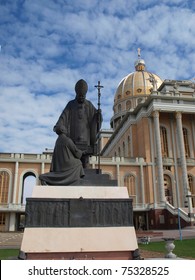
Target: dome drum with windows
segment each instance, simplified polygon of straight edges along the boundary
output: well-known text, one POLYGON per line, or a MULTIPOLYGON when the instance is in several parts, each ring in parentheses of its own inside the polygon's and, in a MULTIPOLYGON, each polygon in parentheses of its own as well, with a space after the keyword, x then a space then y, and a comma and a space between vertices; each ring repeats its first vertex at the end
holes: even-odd
POLYGON ((135 62, 135 69, 136 71, 129 74, 122 79, 119 84, 115 93, 113 111, 114 109, 114 115, 111 120, 111 127, 115 129, 121 121, 127 111, 131 111, 135 109, 137 105, 145 101, 152 91, 156 91, 158 87, 162 84, 163 80, 159 76, 148 71, 146 71, 145 62, 140 55, 140 49, 138 49, 138 58, 135 62))

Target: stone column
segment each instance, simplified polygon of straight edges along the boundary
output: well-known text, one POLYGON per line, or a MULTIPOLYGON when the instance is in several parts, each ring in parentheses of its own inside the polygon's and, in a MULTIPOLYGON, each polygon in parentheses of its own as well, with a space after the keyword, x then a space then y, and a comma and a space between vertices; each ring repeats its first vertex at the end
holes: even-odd
POLYGON ((164 202, 165 201, 164 184, 163 166, 162 157, 161 145, 160 132, 159 116, 159 112, 157 111, 156 110, 153 114, 154 123, 155 135, 156 148, 157 156, 157 160, 158 178, 158 186, 159 190, 160 202, 164 202))
POLYGON ((145 194, 144 179, 143 165, 143 161, 145 160, 141 159, 139 160, 140 162, 140 178, 141 192, 141 197, 142 201, 141 201, 144 206, 145 203, 145 194))
MULTIPOLYGON (((192 116, 191 119, 192 133, 193 144, 195 147, 195 127, 194 120, 194 116, 192 116)), ((192 148, 192 154, 194 158, 194 151, 192 148)))
POLYGON ((156 207, 157 200, 156 183, 155 167, 155 163, 154 148, 154 142, 153 131, 153 127, 152 118, 148 118, 149 124, 150 143, 150 151, 152 162, 152 167, 151 165, 152 171, 152 185, 154 200, 154 207, 156 207))
POLYGON ((20 162, 16 161, 15 166, 14 181, 13 197, 13 202, 14 204, 18 203, 16 200, 17 193, 18 179, 18 175, 19 163, 20 162))
POLYGON ((132 138, 132 124, 130 127, 130 148, 129 146, 130 152, 130 157, 133 157, 133 145, 132 141, 133 143, 132 138))
MULTIPOLYGON (((176 195, 177 207, 180 207, 180 187, 179 189, 180 184, 178 175, 178 171, 177 154, 176 147, 177 146, 173 145, 173 155, 174 163, 175 177, 176 191, 176 195)), ((170 119, 171 129, 171 138, 173 143, 176 143, 176 139, 174 131, 174 119, 172 118, 170 119)), ((174 197, 173 199, 175 200, 174 197)))
POLYGON ((114 158, 116 159, 116 174, 117 182, 118 186, 121 186, 120 177, 120 161, 119 163, 120 159, 119 157, 114 158))
POLYGON ((9 225, 9 231, 15 231, 16 230, 15 226, 16 222, 16 213, 11 212, 10 214, 9 225))
POLYGON ((44 161, 42 161, 41 166, 41 174, 45 173, 45 165, 44 161))
POLYGON ((192 213, 192 206, 189 189, 188 183, 187 166, 185 152, 184 140, 183 133, 182 120, 182 116, 181 112, 177 112, 176 115, 176 122, 178 134, 179 147, 181 163, 182 175, 182 180, 185 199, 186 199, 187 196, 188 203, 189 213, 192 213))

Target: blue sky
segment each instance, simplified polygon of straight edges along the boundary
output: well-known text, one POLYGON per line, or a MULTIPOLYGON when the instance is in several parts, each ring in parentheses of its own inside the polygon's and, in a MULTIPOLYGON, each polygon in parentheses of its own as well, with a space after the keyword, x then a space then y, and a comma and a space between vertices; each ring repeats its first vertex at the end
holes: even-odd
POLYGON ((42 153, 47 148, 53 148, 57 136, 53 131, 53 127, 67 102, 75 97, 74 86, 77 81, 82 78, 86 80, 89 86, 88 98, 97 107, 97 91, 94 87, 100 79, 103 86, 101 100, 104 119, 103 128, 110 128, 109 121, 113 114, 112 110, 115 91, 122 78, 134 70, 134 63, 137 58, 137 48, 141 48, 141 54, 146 63, 147 69, 152 72, 159 75, 162 79, 195 79, 195 1, 165 0, 115 0, 111 1, 95 0, 0 0, 0 137, 0 152, 42 153))

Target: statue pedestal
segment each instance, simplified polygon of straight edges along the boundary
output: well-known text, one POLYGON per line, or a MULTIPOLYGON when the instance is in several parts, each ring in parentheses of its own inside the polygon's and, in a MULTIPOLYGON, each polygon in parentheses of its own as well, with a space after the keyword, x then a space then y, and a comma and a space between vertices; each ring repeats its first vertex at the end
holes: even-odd
POLYGON ((21 250, 24 254, 26 259, 39 259, 43 260, 50 259, 91 259, 108 260, 115 259, 119 260, 126 259, 134 259, 139 256, 137 251, 138 247, 135 232, 133 225, 133 216, 132 201, 128 196, 126 187, 97 187, 91 186, 85 187, 81 186, 73 187, 36 186, 33 191, 32 197, 27 199, 26 210, 26 224, 22 241, 21 250))

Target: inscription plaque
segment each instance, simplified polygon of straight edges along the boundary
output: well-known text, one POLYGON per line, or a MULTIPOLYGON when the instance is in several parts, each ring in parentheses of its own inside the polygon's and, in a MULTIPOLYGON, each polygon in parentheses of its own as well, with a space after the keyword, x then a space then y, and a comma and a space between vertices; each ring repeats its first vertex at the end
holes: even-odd
POLYGON ((97 227, 120 226, 133 226, 133 218, 132 199, 82 199, 84 198, 76 199, 68 199, 28 198, 26 206, 26 221, 25 226, 28 227, 97 227))

